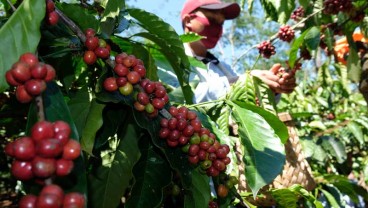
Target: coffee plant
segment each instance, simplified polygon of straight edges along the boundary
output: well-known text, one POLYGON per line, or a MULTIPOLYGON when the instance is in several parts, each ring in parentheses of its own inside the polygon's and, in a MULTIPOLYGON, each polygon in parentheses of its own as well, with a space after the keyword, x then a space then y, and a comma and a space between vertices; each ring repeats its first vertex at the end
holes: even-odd
MULTIPOLYGON (((276 108, 275 95, 261 80, 245 72, 225 96, 215 101, 192 104, 194 84, 189 81, 190 68, 199 64, 185 54, 183 44, 201 38, 195 34, 178 35, 173 28, 154 14, 135 8, 130 8, 121 0, 66 3, 62 1, 25 0, 20 1, 1 1, 5 11, 0 24, 0 74, 1 148, 5 154, 2 161, 7 179, 18 196, 11 205, 22 207, 203 207, 253 206, 251 198, 255 199, 265 193, 264 188, 282 172, 286 158, 285 145, 289 137, 288 129, 278 117, 280 111, 289 111, 295 115, 297 127, 305 129, 300 134, 303 144, 307 144, 309 136, 313 135, 313 148, 330 151, 327 155, 309 154, 318 184, 313 193, 298 185, 283 189, 268 190, 280 206, 295 207, 299 205, 321 207, 324 199, 332 206, 344 205, 339 199, 346 194, 355 202, 368 199, 367 192, 363 191, 366 170, 367 164, 365 142, 367 119, 356 106, 364 100, 361 96, 354 103, 347 99, 349 94, 347 68, 352 81, 364 82, 366 73, 360 73, 359 57, 365 54, 364 44, 358 45, 352 37, 357 26, 367 38, 367 22, 368 4, 365 0, 347 1, 299 1, 277 5, 269 1, 260 1, 268 18, 281 24, 279 32, 256 46, 261 57, 269 59, 276 53, 275 41, 284 41, 291 46, 284 68, 276 73, 281 78, 286 71, 304 74, 303 61, 317 59, 321 51, 328 59, 335 60, 334 41, 339 35, 347 38, 349 56, 346 61, 347 67, 336 60, 334 64, 337 74, 330 75, 328 63, 318 71, 317 87, 302 83, 294 93, 284 98, 276 108), (345 178, 343 163, 349 159, 354 162, 349 168, 360 174, 358 186, 345 178), (342 142, 331 138, 337 126, 350 126, 342 132, 346 137, 342 142), (322 133, 314 120, 317 116, 327 123, 322 133), (175 75, 175 85, 162 68, 175 75), (325 87, 332 78, 339 77, 340 81, 325 87), (330 108, 332 104, 340 107, 340 102, 345 102, 345 108, 330 108), (247 190, 239 189, 241 183, 246 183, 247 190), (316 109, 309 107, 316 103, 320 104, 316 109), (356 138, 355 143, 349 143, 349 138, 356 138), (300 103, 307 97, 308 105, 300 103), (365 129, 356 133, 360 126, 365 129), (325 91, 318 90, 321 85, 325 91)), ((361 83, 360 89, 364 96, 365 89, 361 83)), ((246 8, 242 0, 239 5, 246 8)))

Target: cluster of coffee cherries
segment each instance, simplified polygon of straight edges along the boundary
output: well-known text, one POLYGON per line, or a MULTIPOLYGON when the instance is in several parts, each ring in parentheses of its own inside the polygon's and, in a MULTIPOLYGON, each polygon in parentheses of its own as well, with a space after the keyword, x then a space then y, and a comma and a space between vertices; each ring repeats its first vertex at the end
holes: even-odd
POLYGON ((304 8, 301 6, 298 7, 298 8, 293 11, 290 18, 294 20, 295 21, 299 21, 304 17, 305 13, 304 8))
POLYGON ((258 48, 260 54, 265 58, 269 58, 276 53, 275 48, 270 41, 264 41, 260 43, 257 47, 257 50, 258 48))
POLYGON ((66 176, 70 174, 74 166, 73 160, 79 157, 81 150, 79 142, 70 138, 71 129, 67 123, 63 121, 56 121, 52 123, 48 121, 38 121, 31 129, 31 135, 21 137, 6 145, 5 150, 6 154, 14 158, 11 168, 11 172, 14 177, 19 180, 26 181, 35 178, 38 182, 42 183, 45 179, 56 176, 66 176))
POLYGON ((292 42, 290 41, 293 40, 295 36, 295 33, 293 29, 288 25, 285 25, 281 27, 280 28, 278 32, 278 36, 280 40, 288 42, 292 42))
POLYGON ((169 111, 171 118, 162 118, 160 121, 161 128, 159 132, 159 138, 166 140, 166 144, 170 147, 175 147, 180 146, 183 152, 187 153, 189 162, 194 165, 199 165, 201 171, 205 172, 209 176, 217 176, 226 170, 226 166, 232 161, 227 155, 230 150, 229 146, 225 144, 221 144, 216 140, 216 136, 208 129, 203 127, 201 122, 196 113, 183 106, 178 108, 174 106, 170 106, 169 111))
POLYGON ((94 64, 97 60, 97 58, 99 58, 106 59, 110 57, 110 51, 111 49, 109 44, 107 44, 105 40, 101 39, 98 38, 94 29, 90 28, 88 28, 85 32, 86 40, 84 44, 87 49, 84 54, 83 59, 86 64, 90 65, 94 64))
POLYGON ((40 95, 46 88, 46 83, 54 79, 56 74, 55 69, 51 65, 39 62, 37 56, 31 53, 26 53, 21 55, 18 61, 12 65, 11 69, 7 71, 5 75, 7 83, 12 86, 16 86, 16 97, 19 102, 23 103, 27 103, 31 101, 34 97, 40 95))
POLYGON ((221 174, 220 177, 220 181, 222 182, 218 185, 217 190, 216 192, 218 197, 223 198, 225 198, 228 194, 230 189, 231 189, 236 185, 238 184, 238 179, 234 176, 230 176, 225 174, 221 174))
POLYGON ((55 5, 53 1, 51 0, 46 0, 46 18, 47 24, 51 25, 52 26, 57 24, 59 19, 59 15, 55 10, 55 5))
POLYGON ((64 193, 63 189, 59 186, 55 184, 50 184, 43 187, 38 196, 31 194, 22 197, 18 205, 19 208, 30 208, 37 207, 41 208, 45 207, 66 208, 85 208, 85 196, 77 192, 64 193))
POLYGON ((350 11, 353 7, 352 0, 324 0, 323 4, 324 6, 323 12, 326 14, 331 14, 329 15, 337 14, 340 12, 346 12, 350 11))
POLYGON ((122 53, 115 56, 115 65, 113 69, 115 77, 109 77, 104 80, 103 86, 106 91, 113 92, 118 90, 123 95, 127 96, 133 94, 134 104, 134 108, 138 111, 142 112, 146 112, 149 117, 157 117, 159 110, 163 109, 165 105, 169 102, 169 98, 167 94, 166 90, 162 83, 157 81, 152 81, 147 78, 145 78, 146 74, 146 69, 142 61, 138 59, 133 55, 127 55, 126 53, 122 53))

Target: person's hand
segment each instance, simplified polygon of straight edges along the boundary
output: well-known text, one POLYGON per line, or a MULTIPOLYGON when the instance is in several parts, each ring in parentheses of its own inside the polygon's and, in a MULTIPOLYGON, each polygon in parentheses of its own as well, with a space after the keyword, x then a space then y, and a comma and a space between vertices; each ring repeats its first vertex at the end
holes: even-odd
POLYGON ((291 72, 286 72, 284 68, 280 65, 282 64, 277 63, 272 66, 270 70, 266 71, 267 70, 253 70, 251 71, 251 75, 256 77, 260 79, 269 86, 271 90, 272 90, 276 93, 291 93, 294 89, 296 86, 295 73, 291 72))

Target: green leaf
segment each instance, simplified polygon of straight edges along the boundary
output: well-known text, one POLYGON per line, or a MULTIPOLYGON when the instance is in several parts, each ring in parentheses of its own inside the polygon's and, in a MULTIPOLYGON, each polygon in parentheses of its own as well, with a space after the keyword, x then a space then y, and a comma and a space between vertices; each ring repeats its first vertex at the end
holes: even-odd
POLYGON ((278 207, 283 208, 296 208, 299 196, 292 191, 288 189, 275 189, 271 191, 271 193, 274 199, 276 200, 278 207))
POLYGON ((289 135, 288 130, 286 126, 277 116, 262 108, 257 106, 242 102, 234 102, 240 107, 244 108, 258 114, 263 117, 272 128, 280 139, 282 140, 280 141, 284 144, 286 143, 289 137, 289 135))
POLYGON ((45 15, 45 7, 46 9, 45 1, 33 0, 24 0, 19 6, 9 19, 0 29, 0 46, 0 92, 4 91, 8 88, 8 84, 6 83, 5 76, 6 71, 10 69, 12 65, 16 62, 23 53, 30 52, 35 53, 41 37, 40 28, 41 23, 45 15))
POLYGON ((263 8, 266 14, 266 16, 269 20, 270 19, 274 21, 277 21, 278 19, 278 15, 277 10, 274 5, 270 0, 262 0, 260 1, 263 8))
POLYGON ((216 123, 217 124, 218 124, 219 129, 220 129, 227 135, 229 135, 229 124, 230 110, 231 110, 229 106, 228 105, 224 105, 226 106, 221 107, 221 112, 219 117, 217 118, 216 123))
POLYGON ((157 16, 153 14, 140 9, 129 9, 128 11, 131 16, 140 22, 143 28, 149 32, 147 33, 143 33, 135 34, 147 38, 158 44, 162 53, 167 57, 175 72, 179 81, 179 83, 183 90, 187 103, 191 105, 192 101, 193 93, 188 83, 189 77, 189 63, 187 55, 185 53, 182 41, 181 41, 179 36, 172 27, 157 16))
POLYGON ((361 127, 357 122, 351 121, 347 126, 347 127, 354 136, 361 146, 364 144, 364 135, 361 127))
POLYGON ((286 24, 286 23, 290 18, 290 16, 295 7, 295 1, 285 0, 277 0, 272 4, 274 4, 278 14, 278 19, 277 21, 281 24, 286 24))
POLYGON ((247 168, 246 171, 246 176, 248 184, 252 191, 255 198, 259 189, 273 181, 282 170, 285 162, 285 149, 279 137, 275 133, 275 132, 262 116, 249 110, 243 108, 235 104, 232 104, 233 114, 236 121, 239 126, 239 135, 244 148, 244 155, 243 159, 247 168))
POLYGON ((327 151, 333 156, 336 158, 338 163, 342 164, 347 158, 346 149, 344 143, 335 138, 327 136, 324 136, 319 139, 322 139, 322 145, 325 150, 326 151, 327 151))
POLYGON ((311 27, 305 35, 304 40, 306 45, 309 50, 314 50, 318 48, 320 40, 320 31, 318 27, 311 27))
POLYGON ((203 39, 203 36, 198 35, 197 33, 190 32, 188 33, 187 33, 180 35, 180 38, 183 43, 195 42, 196 41, 203 39))
POLYGON ((211 192, 209 184, 209 178, 207 175, 200 173, 196 170, 193 170, 195 171, 192 171, 192 185, 189 190, 190 194, 186 194, 184 200, 184 207, 187 208, 199 208, 208 207, 208 204, 210 200, 211 196, 210 194, 211 192))
POLYGON ((134 44, 133 50, 132 53, 134 55, 140 59, 142 60, 145 65, 146 71, 146 77, 151 80, 153 81, 157 81, 159 80, 157 74, 157 68, 155 64, 155 62, 152 56, 147 49, 142 46, 138 44, 134 44))
POLYGON ((103 14, 101 19, 100 26, 100 31, 104 37, 108 37, 113 33, 115 26, 115 25, 118 21, 117 22, 117 17, 119 17, 120 12, 125 6, 125 0, 108 0, 103 14))
POLYGON ((105 104, 98 103, 94 98, 91 102, 91 103, 86 121, 82 134, 81 139, 81 143, 82 149, 91 155, 92 155, 92 152, 95 141, 96 133, 99 130, 103 123, 102 114, 103 109, 105 108, 105 104))
POLYGON ((136 182, 133 187, 131 193, 131 197, 127 201, 125 207, 128 208, 136 208, 157 207, 162 202, 163 198, 163 188, 169 185, 171 181, 172 177, 171 169, 166 159, 161 156, 154 147, 153 145, 146 141, 151 138, 143 138, 140 142, 140 149, 142 154, 140 159, 133 169, 134 177, 136 182))
MULTIPOLYGON (((49 82, 45 91, 43 94, 43 102, 45 117, 46 121, 54 122, 58 120, 62 120, 68 123, 72 129, 71 138, 79 142, 79 136, 67 105, 65 102, 64 97, 56 83, 52 82, 49 82)), ((82 155, 74 161, 74 167, 73 171, 70 176, 63 178, 58 178, 57 183, 64 187, 67 192, 72 191, 77 191, 83 193, 87 193, 87 186, 86 171, 84 161, 82 155)), ((38 120, 36 115, 37 111, 36 106, 32 104, 30 108, 27 125, 27 131, 29 136, 30 130, 34 123, 38 120)))
POLYGON ((340 206, 337 202, 333 195, 327 191, 323 189, 321 189, 322 192, 326 198, 327 198, 328 202, 332 208, 339 208, 340 206))
POLYGON ((140 152, 138 146, 138 140, 141 130, 132 122, 133 118, 127 118, 121 131, 118 135, 119 141, 116 151, 109 154, 105 154, 106 159, 103 164, 97 165, 91 172, 89 178, 90 190, 89 188, 91 203, 90 202, 91 207, 103 208, 113 208, 117 207, 129 184, 133 176, 132 171, 133 167, 140 157, 140 152))
POLYGON ((90 13, 88 9, 82 7, 76 4, 72 4, 62 3, 61 4, 57 4, 57 7, 68 17, 74 22, 84 31, 88 28, 91 28, 97 31, 99 23, 99 22, 96 18, 95 14, 90 13))
POLYGON ((72 117, 78 131, 79 135, 81 135, 83 131, 89 111, 91 103, 90 101, 89 94, 87 87, 83 87, 73 96, 68 97, 70 98, 68 105, 72 117))
POLYGON ((309 28, 305 31, 297 38, 292 42, 289 54, 289 58, 288 63, 291 69, 292 68, 293 68, 298 57, 297 58, 297 54, 299 50, 299 49, 304 42, 304 39, 307 33, 309 32, 310 28, 309 28))

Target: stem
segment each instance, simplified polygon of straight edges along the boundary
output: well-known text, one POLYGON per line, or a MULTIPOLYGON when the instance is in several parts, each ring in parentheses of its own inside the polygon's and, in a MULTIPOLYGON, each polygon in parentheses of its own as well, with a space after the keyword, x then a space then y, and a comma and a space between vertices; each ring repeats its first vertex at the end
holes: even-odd
POLYGON ((255 62, 251 68, 250 71, 254 70, 255 67, 257 63, 261 56, 260 53, 257 57, 256 61, 255 62))
POLYGON ((80 38, 82 42, 84 42, 86 41, 86 37, 82 30, 70 19, 65 15, 59 9, 55 8, 55 10, 60 17, 63 22, 80 38))
POLYGON ((44 108, 43 104, 43 100, 42 95, 39 95, 35 97, 36 107, 37 105, 38 119, 40 121, 44 121, 45 119, 44 108))
POLYGON ((9 4, 13 11, 14 13, 16 10, 16 9, 12 3, 11 4, 10 0, 7 0, 8 5, 9 4))

